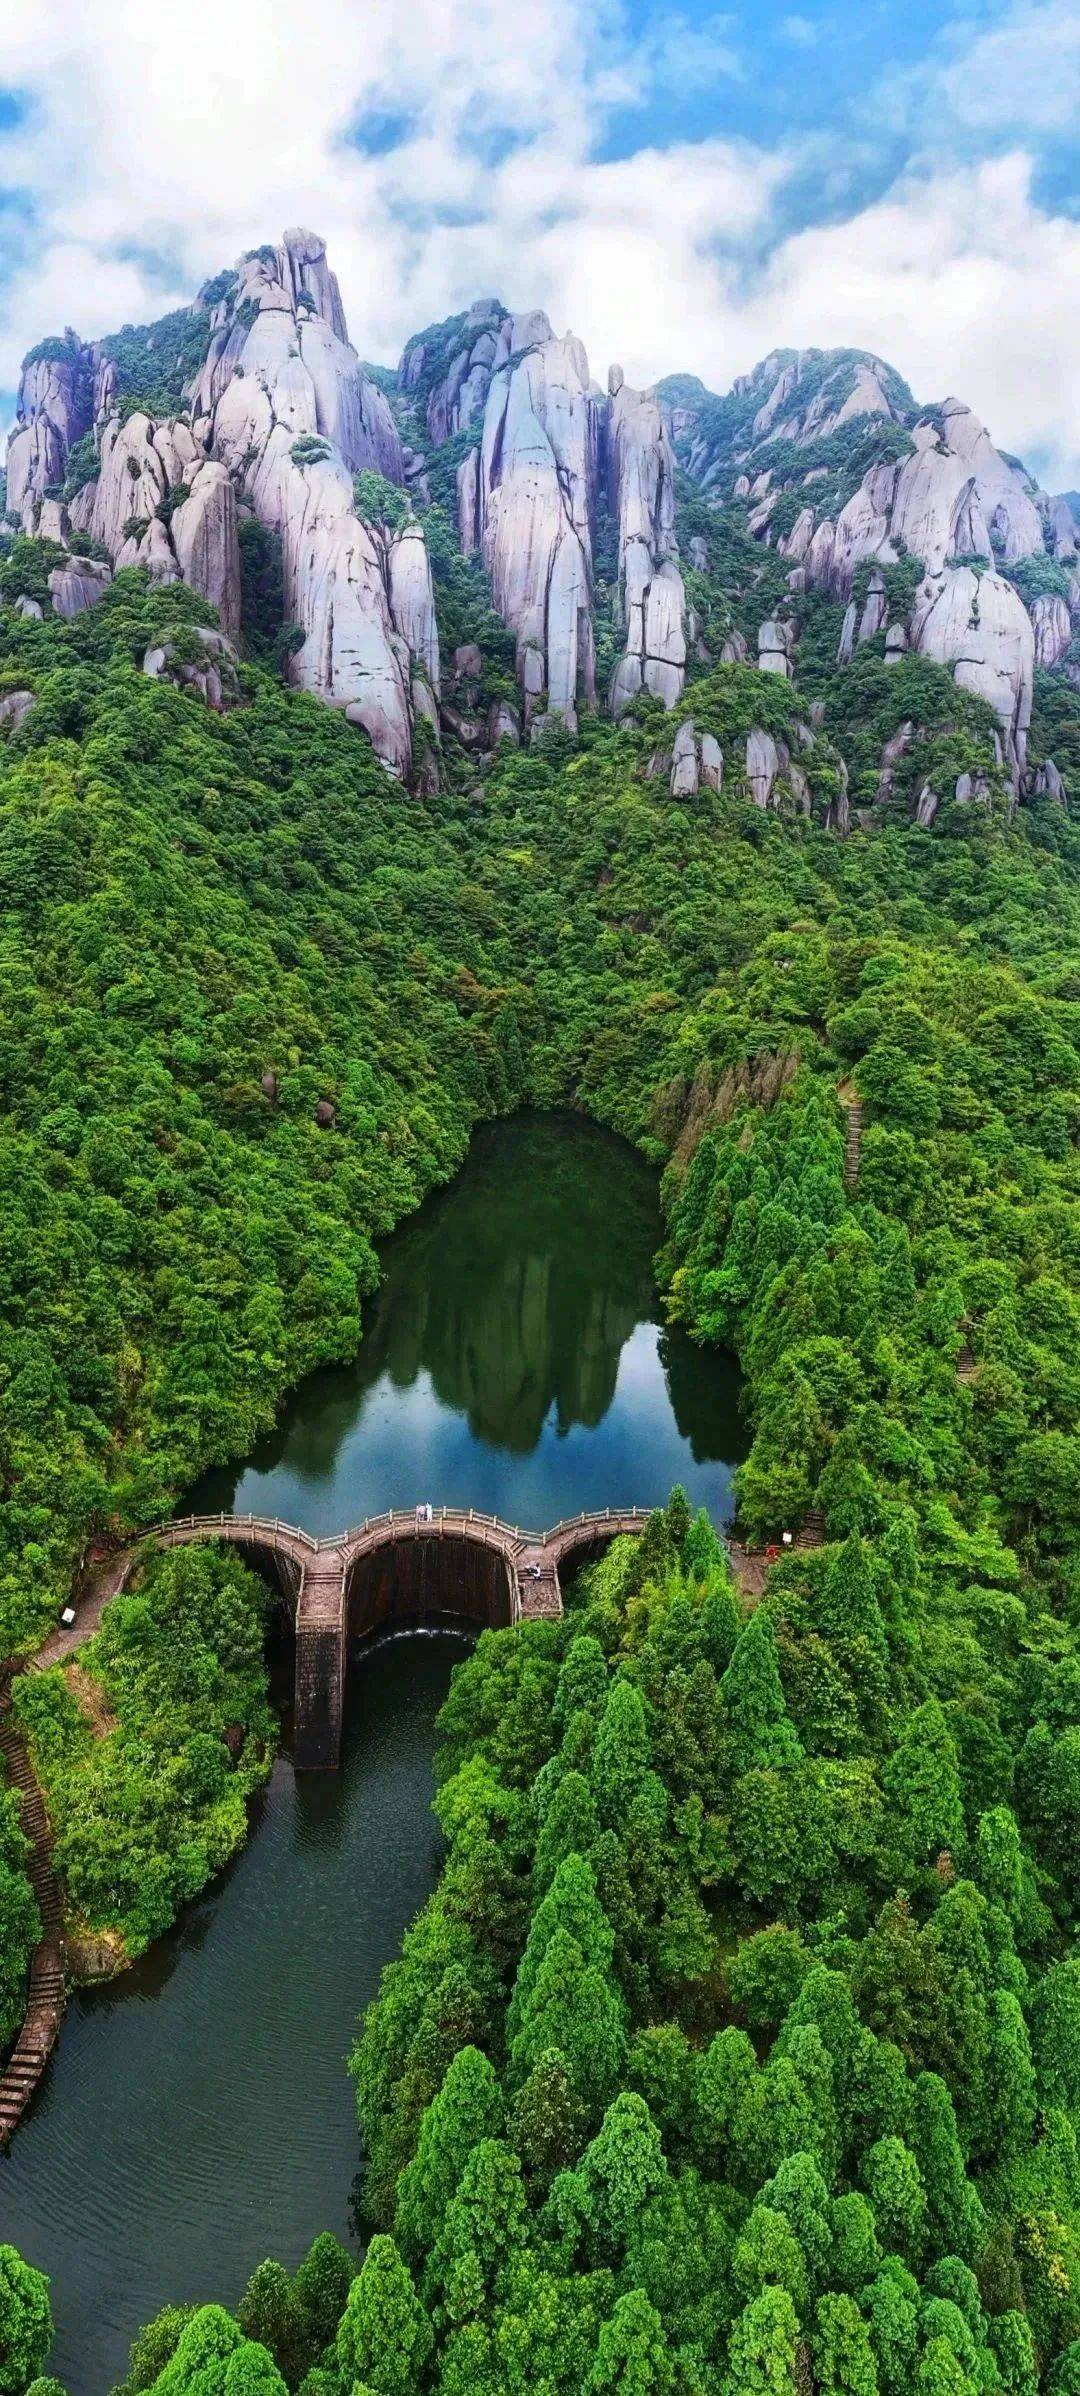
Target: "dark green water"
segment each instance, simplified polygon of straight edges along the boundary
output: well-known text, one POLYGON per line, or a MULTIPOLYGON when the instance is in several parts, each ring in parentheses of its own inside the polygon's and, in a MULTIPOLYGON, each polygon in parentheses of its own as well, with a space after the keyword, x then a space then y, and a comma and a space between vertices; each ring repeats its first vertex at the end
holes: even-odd
MULTIPOLYGON (((285 1755, 257 1808, 247 1851, 154 1953, 110 1989, 74 1999, 47 2079, 0 2172, 0 2234, 52 2275, 57 2336, 50 2367, 75 2396, 102 2396, 122 2375, 132 2335, 166 2300, 235 2300, 253 2266, 271 2252, 293 2264, 321 2227, 347 2236, 357 2144, 344 2060, 356 2019, 438 1870, 438 1834, 429 1810, 434 1722, 464 1643, 444 1633, 394 1641, 367 1656, 349 1692, 342 1771, 335 1779, 297 1780, 285 1755)), ((731 1515, 731 1463, 745 1450, 732 1365, 663 1330, 650 1262, 660 1235, 656 1176, 624 1145, 571 1118, 527 1117, 479 1133, 461 1175, 384 1246, 385 1276, 356 1365, 312 1376, 242 1472, 211 1476, 193 1496, 195 1506, 254 1506, 326 1533, 386 1506, 430 1500, 476 1506, 538 1529, 582 1508, 662 1499, 676 1478, 721 1522, 731 1515)))
POLYGON ((743 1453, 737 1377, 729 1361, 664 1328, 651 1262, 662 1235, 657 1174, 627 1144, 574 1117, 537 1115, 489 1126, 477 1133, 462 1173, 382 1246, 383 1277, 355 1364, 311 1376, 242 1470, 208 1474, 192 1497, 194 1509, 234 1508, 273 1514, 325 1536, 382 1509, 429 1501, 484 1510, 539 1531, 578 1509, 659 1502, 677 1479, 720 1523, 731 1518, 731 1461, 743 1453))

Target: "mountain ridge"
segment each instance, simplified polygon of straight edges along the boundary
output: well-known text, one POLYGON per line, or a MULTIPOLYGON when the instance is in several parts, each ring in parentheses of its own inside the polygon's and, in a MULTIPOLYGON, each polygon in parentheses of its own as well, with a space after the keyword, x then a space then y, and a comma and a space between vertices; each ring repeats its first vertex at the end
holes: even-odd
MULTIPOLYGON (((1036 670, 1058 677, 1072 752, 1072 693, 1080 681, 1080 533, 1068 495, 1048 496, 957 398, 922 409, 890 363, 863 349, 775 349, 721 395, 677 373, 636 392, 614 364, 602 390, 575 335, 556 336, 546 315, 487 297, 409 338, 396 371, 365 367, 350 344, 340 290, 320 236, 295 227, 204 284, 189 310, 84 345, 70 332, 27 353, 8 453, 8 530, 54 544, 48 596, 61 615, 94 603, 114 573, 139 564, 156 580, 191 582, 230 645, 253 637, 243 563, 280 555, 281 615, 274 630, 286 679, 342 710, 397 778, 421 787, 455 765, 560 726, 575 735, 581 709, 622 713, 652 699, 672 711, 704 672, 748 659, 808 690, 837 606, 835 664, 842 670, 869 644, 894 666, 909 652, 932 659, 994 712, 999 790, 1009 806, 1042 789, 1067 796, 1067 771, 1031 733, 1036 670), (444 517, 482 617, 499 618, 512 645, 513 672, 479 640, 440 642, 447 565, 444 517)), ((948 794, 926 794, 925 821, 948 794)))

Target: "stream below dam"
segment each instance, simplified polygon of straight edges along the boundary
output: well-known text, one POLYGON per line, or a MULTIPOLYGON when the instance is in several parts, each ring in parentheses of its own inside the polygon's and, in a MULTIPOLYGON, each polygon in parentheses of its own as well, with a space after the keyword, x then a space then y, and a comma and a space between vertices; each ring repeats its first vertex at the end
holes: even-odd
MULTIPOLYGON (((435 1721, 467 1637, 444 1629, 389 1639, 366 1654, 353 1673, 339 1775, 293 1775, 286 1711, 281 1754, 254 1811, 247 1849, 139 1964, 111 1986, 74 1995, 45 2081, 0 2170, 0 2235, 51 2276, 56 2338, 47 2368, 76 2396, 104 2396, 123 2377, 132 2336, 166 2301, 236 2301, 253 2267, 269 2254, 292 2266, 324 2227, 348 2239, 359 2146, 345 2061, 357 2018, 437 1876, 441 1842, 430 1808, 435 1721)), ((207 1475, 186 1501, 195 1510, 254 1509, 326 1536, 386 1507, 429 1501, 479 1509, 538 1531, 581 1509, 661 1503, 677 1480, 720 1526, 732 1516, 731 1470, 748 1445, 735 1364, 666 1328, 651 1262, 661 1239, 657 1173, 624 1143, 573 1116, 523 1115, 479 1130, 459 1175, 381 1246, 382 1284, 365 1313, 363 1347, 354 1363, 316 1372, 292 1394, 275 1429, 240 1467, 207 1475)))

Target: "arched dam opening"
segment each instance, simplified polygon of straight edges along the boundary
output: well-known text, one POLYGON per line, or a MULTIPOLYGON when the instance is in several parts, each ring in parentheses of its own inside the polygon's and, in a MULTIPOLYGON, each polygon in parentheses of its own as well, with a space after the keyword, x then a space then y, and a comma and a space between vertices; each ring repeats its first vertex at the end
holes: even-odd
POLYGON ((435 1536, 403 1531, 396 1539, 361 1555, 347 1567, 345 1579, 345 1637, 347 1666, 357 1663, 381 1634, 423 1628, 466 1628, 472 1630, 509 1625, 513 1619, 513 1571, 507 1556, 491 1546, 451 1533, 435 1536))

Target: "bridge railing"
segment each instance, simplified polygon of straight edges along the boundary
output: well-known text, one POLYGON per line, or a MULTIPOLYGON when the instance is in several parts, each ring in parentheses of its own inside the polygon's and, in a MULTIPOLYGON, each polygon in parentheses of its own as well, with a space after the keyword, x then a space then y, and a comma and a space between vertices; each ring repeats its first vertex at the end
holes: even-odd
POLYGON ((536 1544, 549 1545, 564 1535, 581 1528, 613 1522, 637 1522, 647 1520, 653 1509, 635 1507, 609 1507, 605 1509, 584 1510, 572 1517, 565 1518, 543 1534, 536 1544))
POLYGON ((286 1536, 295 1540, 310 1552, 317 1552, 321 1546, 335 1546, 336 1541, 322 1541, 299 1526, 288 1523, 280 1518, 263 1517, 250 1512, 242 1514, 221 1509, 218 1513, 189 1514, 185 1517, 169 1517, 136 1536, 140 1539, 162 1539, 182 1530, 242 1529, 274 1536, 286 1536))
POLYGON ((189 1530, 289 1538, 311 1554, 353 1548, 375 1532, 399 1526, 422 1531, 448 1527, 495 1537, 485 1543, 518 1547, 546 1547, 576 1530, 613 1523, 637 1523, 647 1519, 651 1509, 636 1506, 586 1510, 562 1520, 544 1533, 534 1533, 477 1509, 452 1508, 446 1505, 433 1507, 431 1521, 419 1520, 417 1507, 384 1509, 337 1535, 321 1538, 281 1518, 223 1510, 164 1519, 138 1535, 140 1539, 167 1540, 189 1530))
POLYGON ((386 1509, 351 1527, 338 1538, 318 1543, 324 1546, 353 1547, 373 1532, 398 1525, 421 1531, 448 1527, 495 1532, 499 1544, 521 1544, 531 1539, 530 1534, 498 1517, 473 1509, 444 1506, 433 1506, 431 1523, 419 1519, 417 1507, 386 1509))

